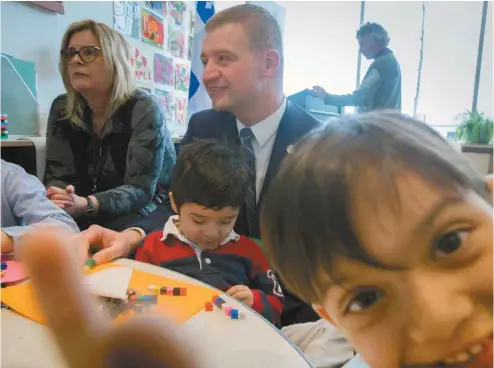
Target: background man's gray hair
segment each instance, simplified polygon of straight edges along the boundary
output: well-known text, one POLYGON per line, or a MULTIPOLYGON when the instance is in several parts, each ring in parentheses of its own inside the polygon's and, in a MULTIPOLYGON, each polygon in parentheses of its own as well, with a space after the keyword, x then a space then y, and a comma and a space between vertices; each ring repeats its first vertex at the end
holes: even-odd
POLYGON ((367 35, 373 35, 374 39, 385 47, 388 47, 390 39, 387 32, 381 24, 375 23, 368 22, 368 23, 361 25, 357 32, 357 38, 367 35))

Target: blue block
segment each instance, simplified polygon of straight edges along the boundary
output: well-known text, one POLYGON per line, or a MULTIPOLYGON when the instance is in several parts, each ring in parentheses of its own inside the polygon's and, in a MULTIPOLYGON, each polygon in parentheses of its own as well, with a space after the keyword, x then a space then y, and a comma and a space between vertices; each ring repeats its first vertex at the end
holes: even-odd
POLYGON ((7 263, 5 262, 1 262, 1 270, 3 270, 7 269, 7 263))
POLYGON ((232 309, 231 312, 230 316, 232 320, 233 319, 239 319, 239 311, 236 309, 232 309))

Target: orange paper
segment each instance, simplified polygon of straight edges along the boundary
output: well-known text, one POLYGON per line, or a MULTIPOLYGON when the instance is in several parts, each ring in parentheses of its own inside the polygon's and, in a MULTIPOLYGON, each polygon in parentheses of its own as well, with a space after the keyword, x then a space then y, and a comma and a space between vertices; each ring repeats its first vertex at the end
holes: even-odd
MULTIPOLYGON (((173 279, 147 273, 134 269, 129 286, 129 288, 136 290, 138 294, 153 294, 147 290, 149 285, 154 285, 172 287, 183 287, 187 289, 187 296, 158 296, 158 301, 157 310, 165 314, 168 319, 180 324, 185 322, 197 313, 203 308, 206 301, 210 301, 213 295, 219 294, 220 292, 206 287, 178 281, 173 279)), ((31 282, 23 284, 2 288, 1 299, 3 303, 18 313, 30 319, 46 325, 45 319, 37 302, 31 282)), ((96 267, 87 274, 97 272, 109 267, 121 267, 109 264, 96 267)), ((127 313, 117 319, 120 321, 133 313, 127 313)))

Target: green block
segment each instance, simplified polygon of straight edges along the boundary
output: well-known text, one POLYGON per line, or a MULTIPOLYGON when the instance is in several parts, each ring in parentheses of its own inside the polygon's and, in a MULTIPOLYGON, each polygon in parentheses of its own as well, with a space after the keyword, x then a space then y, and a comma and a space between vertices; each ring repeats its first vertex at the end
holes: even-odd
POLYGON ((92 259, 88 259, 85 263, 85 267, 86 265, 87 267, 92 268, 96 266, 96 262, 92 259))

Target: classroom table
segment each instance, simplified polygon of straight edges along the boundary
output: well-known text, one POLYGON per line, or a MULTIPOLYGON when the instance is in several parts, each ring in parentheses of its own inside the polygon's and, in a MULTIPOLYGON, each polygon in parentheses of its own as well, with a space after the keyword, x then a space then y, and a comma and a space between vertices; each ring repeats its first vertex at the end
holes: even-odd
MULTIPOLYGON (((265 367, 304 368, 313 366, 297 347, 284 337, 280 331, 258 314, 227 295, 222 295, 227 303, 245 314, 244 318, 236 321, 230 320, 221 312, 200 312, 180 327, 186 333, 188 344, 194 344, 201 352, 204 361, 209 363, 205 366, 218 368, 227 367, 246 368, 257 367, 261 368, 265 367)), ((1 309, 1 368, 66 368, 50 334, 46 327, 23 317, 10 310, 1 309)), ((121 258, 113 263, 181 281, 208 286, 199 281, 173 271, 152 265, 121 258)))

